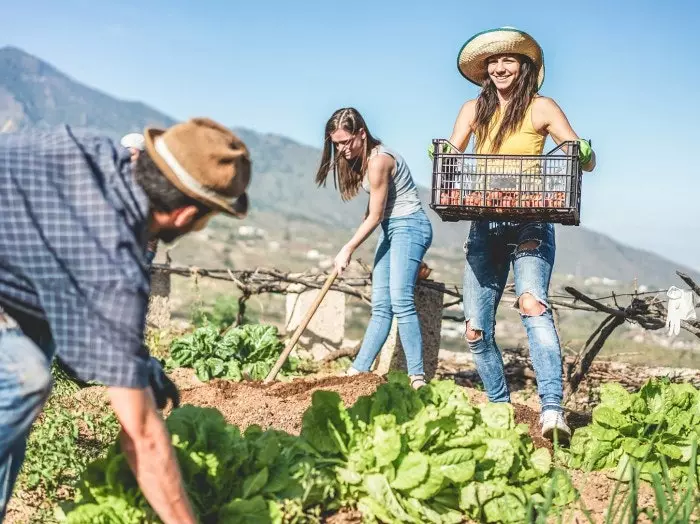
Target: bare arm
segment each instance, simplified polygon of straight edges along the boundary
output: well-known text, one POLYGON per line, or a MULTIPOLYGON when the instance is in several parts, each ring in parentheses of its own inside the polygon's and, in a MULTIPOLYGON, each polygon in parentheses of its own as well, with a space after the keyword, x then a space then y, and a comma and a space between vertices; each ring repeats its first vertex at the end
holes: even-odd
POLYGON ((182 484, 181 475, 167 429, 157 410, 149 389, 139 389, 111 387, 108 392, 112 406, 122 427, 121 444, 133 473, 141 489, 149 502, 165 524, 192 524, 196 522, 189 500, 182 484))
MULTIPOLYGON (((533 126, 540 132, 545 132, 550 135, 557 145, 565 141, 575 141, 579 139, 578 135, 574 131, 564 113, 553 99, 545 97, 538 97, 533 108, 533 126)), ((595 152, 592 152, 591 161, 581 167, 586 171, 591 171, 595 168, 596 162, 595 152)))
POLYGON ((462 107, 455 122, 452 134, 449 140, 451 144, 458 148, 460 152, 464 152, 472 134, 474 121, 476 113, 476 100, 467 101, 462 107))
POLYGON ((335 258, 335 266, 339 274, 347 267, 353 252, 366 240, 383 219, 388 193, 388 184, 395 165, 395 160, 388 155, 380 154, 370 160, 368 168, 368 177, 370 185, 370 198, 365 218, 351 239, 343 247, 335 258))
POLYGON ((365 219, 351 239, 346 245, 352 253, 358 248, 382 221, 388 195, 388 184, 395 165, 395 160, 391 157, 385 154, 381 154, 370 160, 368 168, 368 176, 370 187, 370 194, 368 207, 365 219))

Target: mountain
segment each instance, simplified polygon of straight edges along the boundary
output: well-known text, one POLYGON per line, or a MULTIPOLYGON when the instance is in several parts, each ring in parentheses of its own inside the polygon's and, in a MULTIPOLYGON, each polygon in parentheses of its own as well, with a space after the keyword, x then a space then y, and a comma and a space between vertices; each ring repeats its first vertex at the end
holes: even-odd
POLYGON ((147 125, 170 126, 174 120, 140 102, 123 101, 79 83, 47 63, 14 47, 0 48, 0 129, 11 130, 33 127, 50 127, 63 124, 114 134, 140 130, 147 125))
MULTIPOLYGON (((0 130, 7 132, 35 127, 49 128, 64 123, 101 132, 114 137, 152 125, 168 126, 175 122, 172 118, 140 102, 124 101, 80 83, 43 61, 15 47, 0 48, 0 130)), ((327 188, 317 188, 314 181, 321 151, 282 136, 238 128, 233 128, 250 148, 253 159, 253 180, 250 191, 252 207, 250 223, 264 219, 266 227, 292 227, 302 230, 305 224, 314 224, 309 229, 320 235, 319 242, 348 236, 350 229, 358 226, 368 198, 363 194, 349 202, 343 203, 330 180, 327 188)), ((581 227, 558 227, 556 272, 581 277, 597 276, 627 282, 637 278, 638 282, 651 286, 667 286, 678 281, 674 270, 680 269, 700 279, 699 274, 652 253, 629 247, 606 236, 581 227)), ((468 227, 468 223, 443 223, 427 206, 430 190, 420 187, 420 193, 434 227, 433 251, 449 252, 453 266, 463 265, 461 250, 468 227)))

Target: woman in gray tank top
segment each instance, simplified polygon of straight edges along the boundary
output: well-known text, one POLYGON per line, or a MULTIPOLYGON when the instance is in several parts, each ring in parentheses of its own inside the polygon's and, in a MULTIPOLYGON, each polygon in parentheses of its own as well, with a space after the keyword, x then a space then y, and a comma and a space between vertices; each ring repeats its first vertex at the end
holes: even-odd
POLYGON ((326 123, 323 154, 316 178, 317 185, 325 185, 328 175, 332 171, 335 185, 344 201, 355 197, 362 186, 369 194, 369 201, 364 220, 353 236, 343 247, 335 258, 335 267, 340 274, 348 265, 353 252, 367 239, 376 228, 380 228, 372 276, 372 315, 359 352, 348 372, 349 375, 369 371, 389 333, 393 316, 397 317, 398 330, 404 351, 412 386, 417 388, 425 384, 423 365, 422 338, 414 301, 414 289, 421 262, 432 241, 432 227, 422 207, 410 170, 402 157, 386 147, 370 133, 360 113, 355 108, 344 108, 336 111, 326 123))

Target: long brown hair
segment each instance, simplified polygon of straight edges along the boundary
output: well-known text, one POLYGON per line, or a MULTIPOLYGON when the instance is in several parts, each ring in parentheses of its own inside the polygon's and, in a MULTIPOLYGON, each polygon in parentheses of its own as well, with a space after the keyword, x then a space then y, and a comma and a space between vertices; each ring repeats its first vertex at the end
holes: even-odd
POLYGON ((361 115, 355 108, 349 107, 336 110, 325 125, 324 146, 320 166, 316 175, 316 182, 318 186, 325 186, 329 172, 333 170, 334 183, 344 201, 351 199, 357 194, 361 185, 367 165, 367 159, 371 150, 382 142, 373 136, 368 129, 365 121, 361 115), (336 146, 331 139, 330 135, 341 128, 354 136, 364 129, 366 137, 365 147, 361 156, 350 161, 343 155, 338 155, 336 146))
MULTIPOLYGON (((507 106, 499 128, 492 144, 492 153, 497 153, 506 138, 518 129, 522 123, 527 109, 538 90, 538 73, 532 60, 527 56, 517 54, 520 64, 520 73, 514 84, 511 98, 507 106)), ((488 74, 482 85, 482 89, 478 97, 476 105, 475 128, 477 147, 486 140, 489 134, 491 120, 499 105, 499 101, 496 87, 488 74)))

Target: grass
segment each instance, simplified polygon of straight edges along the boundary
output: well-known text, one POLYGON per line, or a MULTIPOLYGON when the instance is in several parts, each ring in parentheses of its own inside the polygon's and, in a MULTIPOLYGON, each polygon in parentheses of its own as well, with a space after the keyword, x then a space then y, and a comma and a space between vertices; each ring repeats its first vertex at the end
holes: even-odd
POLYGON ((22 503, 36 509, 35 522, 53 522, 52 509, 58 502, 71 499, 74 493, 73 486, 89 462, 104 455, 108 447, 117 437, 119 426, 115 415, 103 405, 90 410, 76 409, 74 396, 80 388, 58 368, 53 366, 54 385, 52 393, 37 421, 33 426, 28 439, 26 457, 19 475, 16 488, 22 503))

